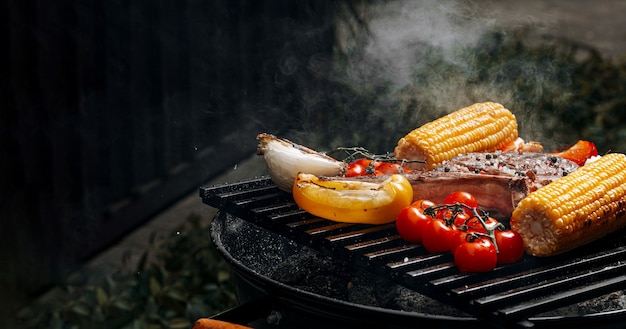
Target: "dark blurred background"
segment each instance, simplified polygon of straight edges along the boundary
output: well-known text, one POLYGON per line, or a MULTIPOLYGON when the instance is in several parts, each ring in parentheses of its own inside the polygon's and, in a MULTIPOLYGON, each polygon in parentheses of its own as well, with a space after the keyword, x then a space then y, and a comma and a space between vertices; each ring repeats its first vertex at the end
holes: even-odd
POLYGON ((2 1, 0 16, 3 33, 0 139, 2 158, 0 163, 1 271, 2 309, 10 308, 62 279, 72 269, 184 195, 196 190, 201 183, 229 168, 256 150, 255 135, 261 131, 281 133, 290 127, 290 112, 298 112, 296 84, 312 78, 304 72, 305 59, 318 54, 327 56, 332 52, 331 1, 92 1, 88 0, 30 1, 2 1))
MULTIPOLYGON (((392 150, 398 138, 419 125, 461 107, 488 100, 500 102, 517 114, 522 138, 542 141, 548 150, 588 139, 597 142, 600 152, 625 151, 625 64, 617 55, 608 57, 592 43, 562 37, 551 20, 534 21, 515 14, 515 2, 304 0, 233 1, 228 0, 136 1, 59 0, 55 1, 9 0, 0 3, 2 38, 0 93, 0 215, 2 219, 0 258, 0 307, 5 313, 62 280, 73 269, 208 180, 255 152, 257 132, 270 132, 320 150, 331 150, 339 146, 363 146, 378 154, 392 150), (512 14, 505 17, 496 8, 512 14)), ((626 38, 616 33, 620 26, 604 27, 620 46, 626 38)), ((573 6, 561 1, 554 13, 573 6)), ((593 3, 607 9, 615 1, 593 3)))

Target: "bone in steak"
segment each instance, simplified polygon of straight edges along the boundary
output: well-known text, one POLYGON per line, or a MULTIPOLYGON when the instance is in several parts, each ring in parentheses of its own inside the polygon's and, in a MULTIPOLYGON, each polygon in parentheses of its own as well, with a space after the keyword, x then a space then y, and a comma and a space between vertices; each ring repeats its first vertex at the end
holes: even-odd
POLYGON ((573 171, 579 167, 574 162, 546 153, 520 152, 502 152, 498 151, 489 153, 471 153, 460 155, 450 160, 444 162, 431 171, 412 171, 406 175, 414 188, 414 199, 428 199, 440 204, 447 195, 455 191, 466 191, 473 194, 481 206, 487 210, 495 217, 501 219, 508 219, 518 202, 531 192, 573 171))

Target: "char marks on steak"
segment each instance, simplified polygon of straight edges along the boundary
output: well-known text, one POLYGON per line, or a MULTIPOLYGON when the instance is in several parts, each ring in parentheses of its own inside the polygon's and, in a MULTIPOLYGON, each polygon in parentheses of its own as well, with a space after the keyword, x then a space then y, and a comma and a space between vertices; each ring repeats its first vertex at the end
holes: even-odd
POLYGON ((495 217, 501 219, 508 219, 518 202, 531 192, 577 169, 578 165, 571 161, 546 153, 520 152, 502 152, 498 151, 489 153, 471 153, 460 155, 443 163, 431 171, 414 171, 407 174, 407 178, 411 181, 414 191, 414 199, 428 199, 440 204, 447 195, 455 191, 466 191, 474 195, 482 208, 486 209, 495 217))

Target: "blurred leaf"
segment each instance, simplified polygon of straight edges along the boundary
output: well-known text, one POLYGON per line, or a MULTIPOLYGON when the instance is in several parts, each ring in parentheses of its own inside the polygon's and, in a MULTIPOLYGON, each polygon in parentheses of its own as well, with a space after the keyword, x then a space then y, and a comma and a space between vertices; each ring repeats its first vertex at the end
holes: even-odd
POLYGON ((111 292, 115 289, 117 284, 113 278, 107 275, 106 280, 107 291, 111 292))
POLYGON ((209 291, 217 291, 219 287, 218 286, 218 285, 212 282, 211 283, 207 283, 207 284, 203 286, 203 290, 208 292, 209 291))
POLYGON ((98 305, 98 306, 95 307, 91 313, 91 320, 95 322, 104 322, 106 318, 103 312, 102 307, 98 305))
POLYGON ((108 300, 108 296, 105 290, 101 287, 97 287, 95 293, 96 291, 96 297, 98 305, 102 306, 106 304, 108 300))
POLYGON ((135 318, 127 324, 120 329, 144 329, 145 327, 144 323, 142 318, 135 318))
POLYGON ((187 300, 187 297, 179 290, 175 289, 171 289, 166 292, 166 296, 172 299, 173 300, 184 302, 188 301, 187 300))
POLYGON ((91 312, 87 306, 81 303, 76 303, 71 307, 69 311, 77 315, 82 316, 89 316, 91 312))
POLYGON ((188 320, 184 318, 177 318, 170 320, 168 324, 168 328, 173 329, 187 329, 192 327, 192 323, 188 320))
POLYGON ((51 317, 48 325, 50 329, 62 329, 63 327, 63 322, 58 312, 54 312, 51 317))
POLYGON ((112 301, 111 306, 123 311, 129 312, 133 310, 132 304, 128 301, 120 298, 116 298, 112 301))
POLYGON ((229 271, 221 270, 217 272, 217 280, 219 283, 223 283, 230 280, 230 273, 229 271))
POLYGON ((161 291, 161 285, 158 281, 154 276, 151 276, 149 281, 150 293, 154 296, 159 295, 159 294, 161 291))

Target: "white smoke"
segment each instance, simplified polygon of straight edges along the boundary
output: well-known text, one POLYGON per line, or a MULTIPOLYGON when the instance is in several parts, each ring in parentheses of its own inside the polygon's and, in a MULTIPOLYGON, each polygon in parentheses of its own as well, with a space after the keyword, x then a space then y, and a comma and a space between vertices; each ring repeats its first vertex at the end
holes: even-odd
POLYGON ((453 62, 457 60, 454 49, 461 47, 472 47, 486 31, 493 28, 495 20, 489 17, 481 17, 472 2, 462 2, 453 0, 437 1, 430 1, 399 0, 372 5, 370 12, 371 16, 368 25, 371 38, 366 46, 363 61, 371 63, 378 63, 384 66, 383 75, 400 86, 408 83, 415 64, 424 48, 428 47, 441 49, 445 60, 453 62))
MULTIPOLYGON (((570 95, 554 92, 569 80, 562 67, 522 51, 519 56, 511 49, 515 42, 523 40, 525 46, 542 44, 547 46, 550 42, 541 37, 549 34, 547 29, 555 23, 553 19, 537 20, 524 13, 513 12, 508 2, 445 0, 391 0, 378 2, 364 1, 365 5, 348 12, 358 14, 357 25, 343 15, 343 23, 339 25, 339 49, 343 57, 334 63, 338 68, 330 78, 351 87, 356 94, 367 99, 374 93, 374 99, 362 109, 369 125, 384 124, 381 128, 394 132, 417 126, 460 108, 478 102, 491 101, 500 102, 515 113, 525 140, 555 140, 558 136, 545 136, 561 128, 555 123, 545 123, 534 106, 548 100, 570 95), (499 49, 507 49, 507 54, 498 54, 499 49), (365 26, 359 30, 354 26, 365 26)), ((350 108, 361 110, 358 103, 350 108)))

